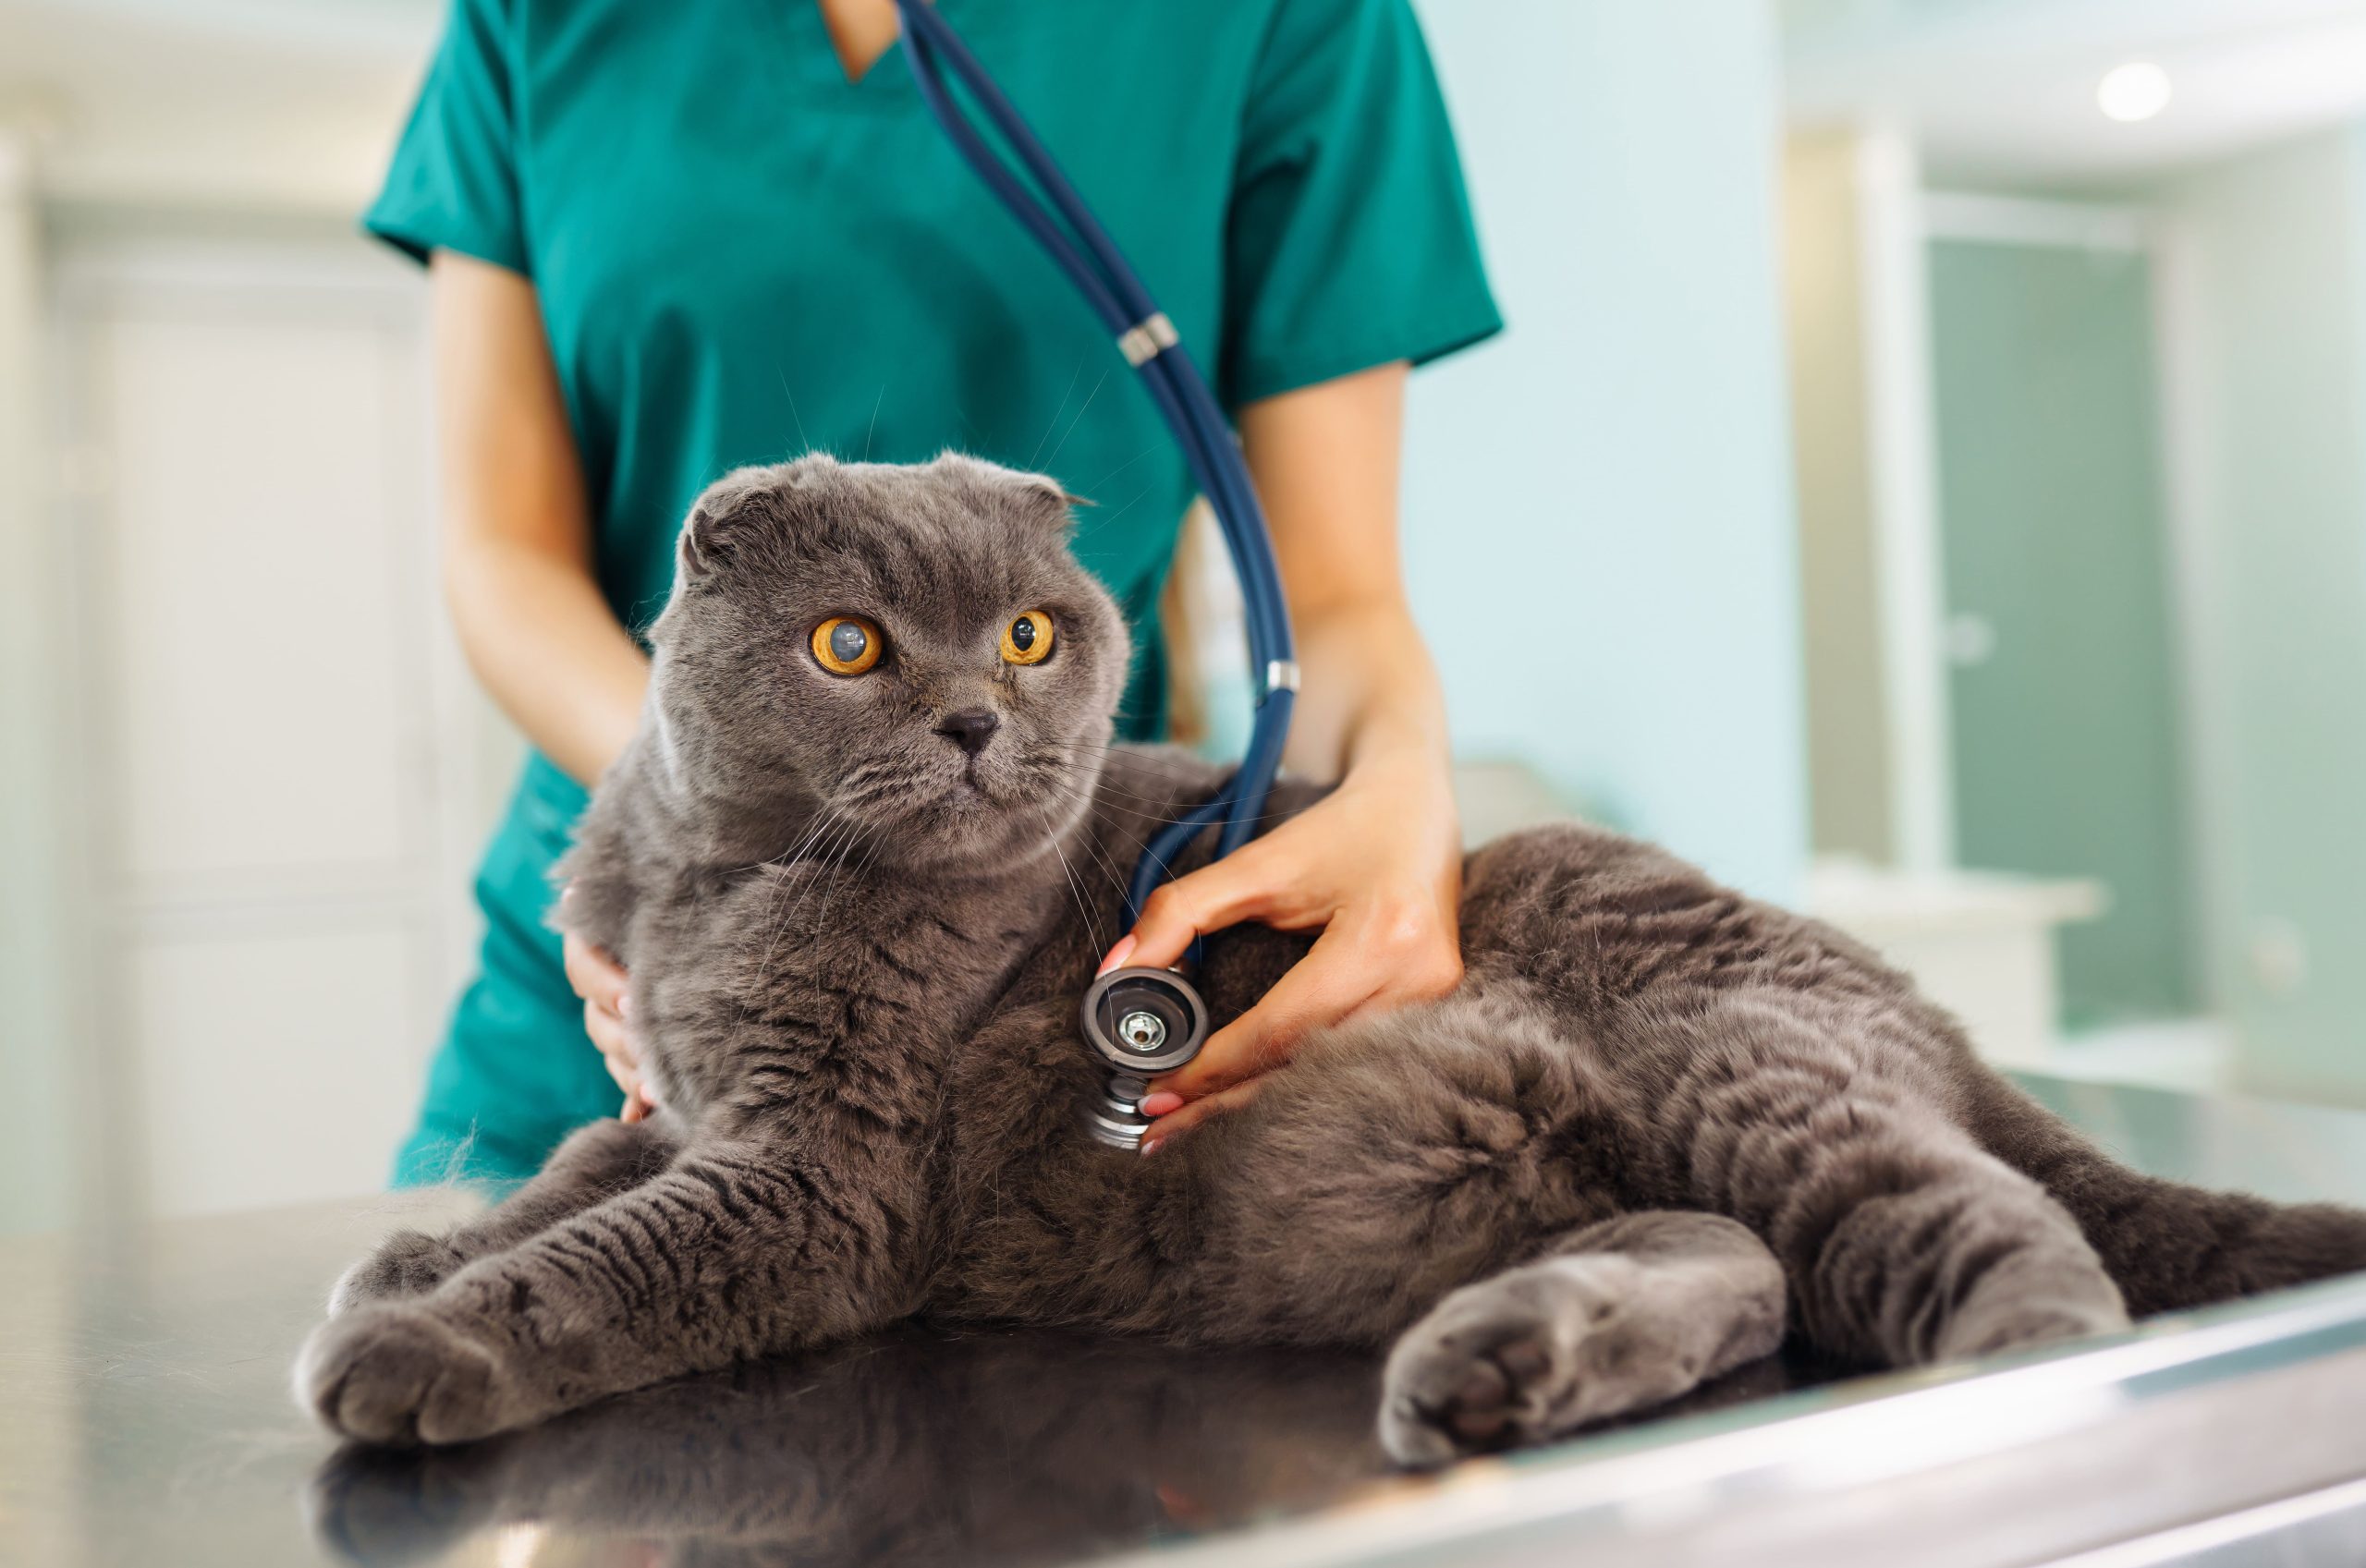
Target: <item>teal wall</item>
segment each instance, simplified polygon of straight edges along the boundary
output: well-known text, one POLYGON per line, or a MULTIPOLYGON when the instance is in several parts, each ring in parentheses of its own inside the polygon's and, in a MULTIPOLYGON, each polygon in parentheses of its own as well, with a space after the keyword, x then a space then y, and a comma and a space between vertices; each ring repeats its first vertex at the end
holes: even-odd
POLYGON ((2060 942, 2065 1013, 2071 1025, 2189 1015, 2197 1003, 2183 735, 2175 690, 2168 524, 2164 494, 2150 267, 2141 252, 1942 240, 1931 247, 1931 302, 1945 592, 1949 611, 1994 629, 1991 651, 1957 665, 1950 684, 1957 858, 1965 867, 2096 880, 2109 893, 2103 918, 2066 928, 2060 942))
POLYGON ((1779 130, 1776 35, 1762 0, 1426 0, 1421 9, 1457 122, 1508 334, 1415 378, 1406 471, 1408 577, 1445 677, 1458 747, 1467 755, 1528 760, 1574 799, 1757 892, 1791 896, 1808 856, 1798 595, 1774 222, 1779 130))
POLYGON ((2176 359, 2171 382, 2194 637, 2208 941, 2220 1006, 2238 1029, 2242 1078, 2263 1090, 2366 1100, 2366 129, 2349 128, 2272 149, 2177 181, 2155 193, 2167 222, 2163 284, 2176 359))

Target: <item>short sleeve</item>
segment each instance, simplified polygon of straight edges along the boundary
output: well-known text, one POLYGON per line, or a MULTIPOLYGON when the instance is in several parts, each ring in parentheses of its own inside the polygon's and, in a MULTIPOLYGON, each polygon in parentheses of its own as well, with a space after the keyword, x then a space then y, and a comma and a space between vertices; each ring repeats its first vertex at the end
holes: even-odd
POLYGON ((1230 407, 1397 359, 1423 363, 1483 339, 1503 326, 1489 288, 1445 104, 1409 0, 1278 0, 1250 87, 1228 224, 1221 385, 1230 407))
POLYGON ((434 249, 450 249, 523 273, 530 270, 519 201, 515 71, 506 0, 454 0, 445 30, 394 156, 381 193, 363 216, 363 228, 423 261, 434 249))

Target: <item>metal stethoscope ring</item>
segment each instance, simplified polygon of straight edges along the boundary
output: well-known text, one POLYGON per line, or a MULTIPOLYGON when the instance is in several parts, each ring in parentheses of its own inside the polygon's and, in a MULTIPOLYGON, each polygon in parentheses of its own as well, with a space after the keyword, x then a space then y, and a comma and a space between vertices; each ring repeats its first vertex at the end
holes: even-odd
POLYGON ((1087 1043, 1112 1070, 1104 1097, 1088 1113, 1088 1128, 1094 1139, 1117 1149, 1137 1149, 1150 1123, 1138 1110, 1151 1077, 1181 1067, 1198 1055, 1209 1034, 1209 1014, 1197 988, 1177 970, 1135 966, 1116 969, 1097 978, 1087 992, 1080 1008, 1080 1027, 1087 1043))

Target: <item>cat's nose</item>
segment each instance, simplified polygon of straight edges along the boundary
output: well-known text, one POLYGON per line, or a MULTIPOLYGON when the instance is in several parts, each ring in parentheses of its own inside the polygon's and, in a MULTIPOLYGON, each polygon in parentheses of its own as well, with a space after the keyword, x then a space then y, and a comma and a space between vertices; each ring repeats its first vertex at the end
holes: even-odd
POLYGON ((1000 719, 994 712, 981 708, 956 711, 945 716, 935 728, 937 733, 951 739, 971 757, 980 755, 1000 726, 1000 719))

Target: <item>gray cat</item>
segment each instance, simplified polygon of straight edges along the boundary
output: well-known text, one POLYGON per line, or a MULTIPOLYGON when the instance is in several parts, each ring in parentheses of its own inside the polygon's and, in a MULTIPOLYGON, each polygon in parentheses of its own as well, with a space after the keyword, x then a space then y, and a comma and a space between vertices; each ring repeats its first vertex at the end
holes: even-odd
MULTIPOLYGON (((667 1378, 848 1338, 912 1316, 1137 1331, 1196 1344, 1386 1347, 1381 1440, 1411 1465, 1551 1436, 1667 1401, 1799 1334, 1827 1354, 1875 1367, 1922 1365, 2112 1331, 2140 1316, 2366 1268, 2366 1214, 2194 1191, 2120 1168, 1978 1063, 1958 1027, 1866 950, 1823 925, 1732 893, 1659 850, 1585 827, 1517 834, 1470 857, 1461 915, 1467 979, 1447 1000, 1312 1039, 1250 1104, 1139 1159, 1091 1142, 1080 1124, 1104 1076, 1076 1032, 1077 1003, 1123 918, 1119 880, 1156 825, 1210 796, 1221 773, 1175 754, 1108 746, 1128 643, 1113 603, 1069 553, 1067 500, 1050 480, 951 456, 921 468, 803 461, 732 474, 701 498, 684 531, 643 723, 582 821, 564 921, 629 966, 631 1012, 664 1110, 582 1129, 515 1197, 446 1236, 400 1233, 346 1276, 297 1367, 299 1397, 340 1434, 384 1443, 472 1440, 667 1378)), ((1246 1008, 1305 949, 1303 940, 1247 927, 1214 939, 1201 983, 1220 1023, 1246 1008)))

